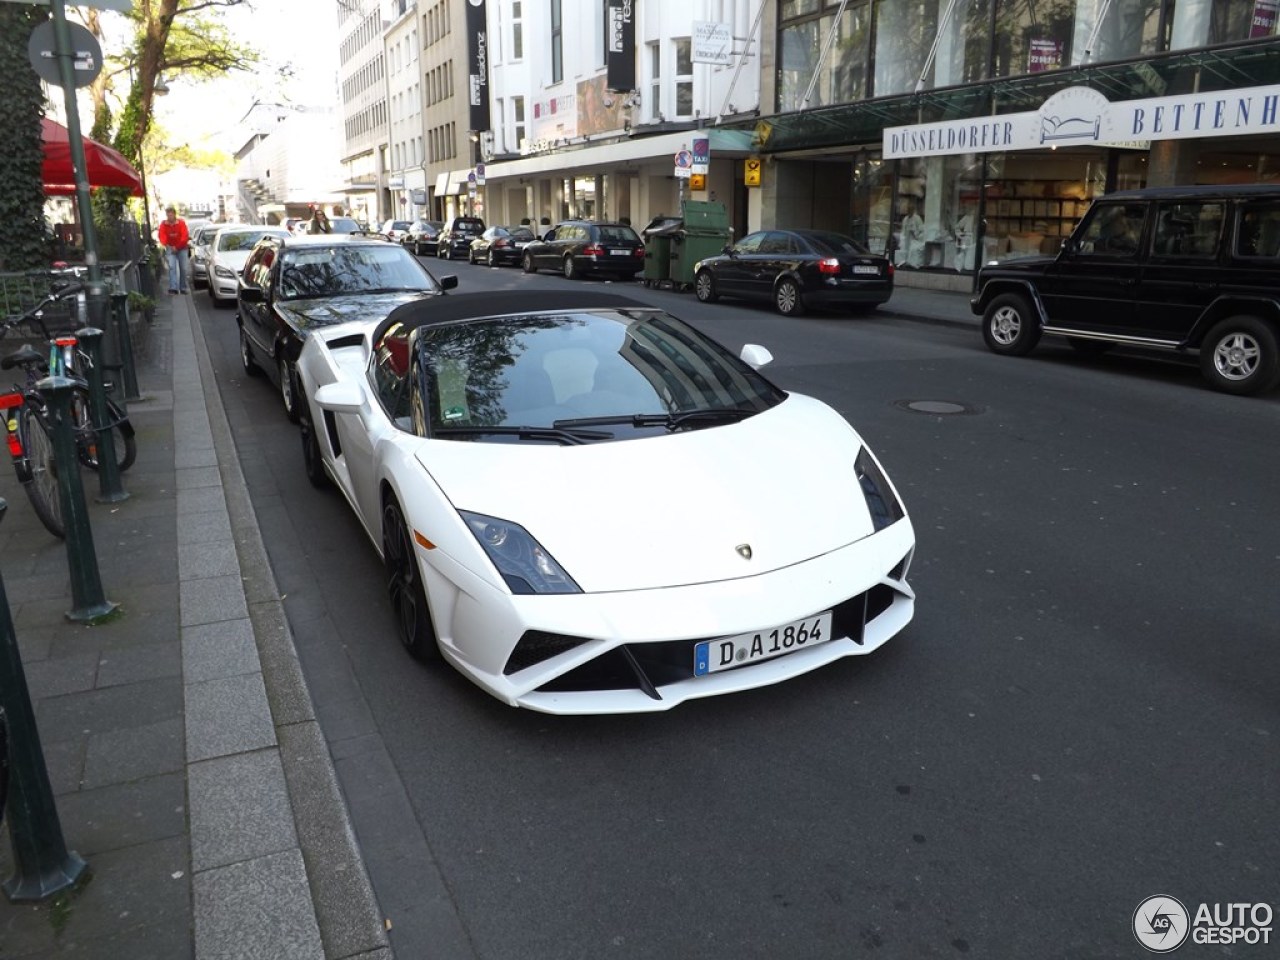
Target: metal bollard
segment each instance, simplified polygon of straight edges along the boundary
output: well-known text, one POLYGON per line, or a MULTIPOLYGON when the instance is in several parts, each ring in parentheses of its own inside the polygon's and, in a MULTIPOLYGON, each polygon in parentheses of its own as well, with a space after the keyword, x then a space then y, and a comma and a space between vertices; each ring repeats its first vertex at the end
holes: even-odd
MULTIPOLYGON (((38 901, 73 886, 79 881, 87 868, 85 861, 66 847, 50 783, 3 582, 0 576, 0 701, 9 729, 10 783, 6 810, 15 866, 14 874, 3 882, 3 890, 11 902, 38 901)), ((0 521, 7 510, 7 503, 0 498, 0 521)))
POLYGON ((70 417, 70 405, 76 381, 63 377, 48 377, 35 384, 49 409, 51 418, 53 449, 65 529, 65 537, 74 607, 64 615, 73 622, 100 623, 114 613, 119 605, 104 598, 81 479, 73 426, 70 417))
POLYGON ((97 454, 100 491, 96 501, 104 503, 120 502, 129 498, 129 494, 123 488, 114 444, 115 440, 111 412, 108 408, 100 360, 103 331, 91 326, 76 331, 76 336, 89 358, 89 367, 87 375, 93 425, 97 434, 97 454))
POLYGON ((127 293, 112 294, 112 319, 115 347, 118 362, 114 365, 120 372, 122 382, 114 392, 123 401, 135 401, 141 399, 138 387, 129 320, 128 301, 127 293))

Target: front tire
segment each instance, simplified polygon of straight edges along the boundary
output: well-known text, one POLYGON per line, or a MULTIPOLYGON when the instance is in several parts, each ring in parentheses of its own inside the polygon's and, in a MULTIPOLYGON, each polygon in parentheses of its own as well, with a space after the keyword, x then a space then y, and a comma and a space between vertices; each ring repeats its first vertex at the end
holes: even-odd
POLYGON ((532 256, 532 255, 526 253, 523 258, 523 271, 527 274, 533 274, 537 273, 537 267, 532 256))
POLYGON ((408 526, 394 497, 389 495, 383 507, 383 555, 388 594, 402 644, 412 657, 421 661, 439 658, 438 646, 416 556, 408 532, 408 526))
POLYGON ((716 302, 719 298, 716 288, 714 278, 708 270, 703 270, 698 273, 695 279, 695 293, 699 301, 706 303, 716 302))
POLYGON ((242 324, 239 330, 240 350, 242 365, 245 374, 251 377, 258 377, 263 374, 253 358, 251 345, 242 324))
POLYGON ((327 488, 329 481, 323 463, 322 453, 314 430, 308 418, 301 418, 300 423, 300 428, 304 469, 308 480, 312 486, 318 489, 327 488))
POLYGON ((798 316, 804 313, 805 306, 798 286, 793 279, 785 278, 777 284, 775 291, 775 306, 779 313, 785 316, 798 316))
POLYGON ((1021 294, 1007 293, 995 297, 988 306, 984 314, 983 325, 983 337, 988 348, 999 355, 1024 356, 1034 349, 1041 336, 1040 325, 1029 300, 1021 294))
POLYGON ((1280 347, 1275 328, 1262 318, 1247 315, 1227 318, 1213 327, 1201 345, 1200 357, 1202 374, 1216 390, 1236 395, 1251 396, 1267 392, 1275 386, 1280 372, 1280 347))
POLYGON ((499 265, 494 251, 491 247, 487 254, 487 266, 491 268, 495 268, 499 265))
POLYGON ((297 384, 291 366, 285 357, 281 356, 277 362, 280 395, 285 413, 290 422, 297 423, 300 418, 300 407, 297 390, 297 384))

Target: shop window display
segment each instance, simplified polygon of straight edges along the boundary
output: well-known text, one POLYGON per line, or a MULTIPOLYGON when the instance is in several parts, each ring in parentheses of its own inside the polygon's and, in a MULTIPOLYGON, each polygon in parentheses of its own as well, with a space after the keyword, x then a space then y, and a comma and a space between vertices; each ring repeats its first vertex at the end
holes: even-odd
POLYGON ((981 161, 972 154, 904 161, 899 172, 893 258, 898 266, 913 269, 972 271, 976 266, 979 187, 981 161))

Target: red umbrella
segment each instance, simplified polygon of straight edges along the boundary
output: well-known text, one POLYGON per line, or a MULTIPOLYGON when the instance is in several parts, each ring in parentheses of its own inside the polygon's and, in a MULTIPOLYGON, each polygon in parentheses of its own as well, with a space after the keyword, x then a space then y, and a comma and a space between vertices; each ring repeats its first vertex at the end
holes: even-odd
MULTIPOLYGON (((44 155, 42 167, 42 178, 46 194, 55 195, 74 194, 76 180, 72 161, 68 131, 64 126, 42 117, 41 124, 44 155)), ((84 136, 83 140, 88 180, 90 187, 118 187, 129 188, 133 196, 143 196, 142 181, 138 173, 118 151, 84 136)))

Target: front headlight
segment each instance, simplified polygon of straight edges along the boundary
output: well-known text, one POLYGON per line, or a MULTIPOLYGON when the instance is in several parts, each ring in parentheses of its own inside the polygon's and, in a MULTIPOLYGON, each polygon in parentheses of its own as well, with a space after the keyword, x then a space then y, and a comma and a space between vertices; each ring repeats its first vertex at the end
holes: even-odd
POLYGON ((869 511, 875 531, 879 531, 889 526, 904 516, 904 511, 883 473, 867 448, 863 446, 855 462, 855 472, 869 511))
POLYGON ((460 510, 460 514, 513 593, 518 595, 580 593, 581 589, 545 549, 520 525, 496 518, 460 510))
POLYGON ((215 266, 214 271, 217 276, 229 279, 234 279, 236 275, 233 271, 225 267, 218 265, 220 266, 215 266))

